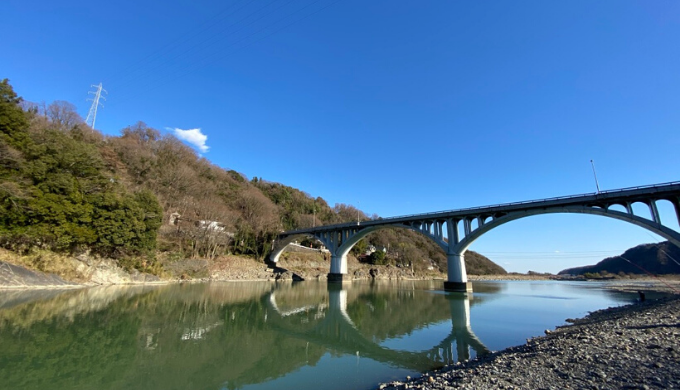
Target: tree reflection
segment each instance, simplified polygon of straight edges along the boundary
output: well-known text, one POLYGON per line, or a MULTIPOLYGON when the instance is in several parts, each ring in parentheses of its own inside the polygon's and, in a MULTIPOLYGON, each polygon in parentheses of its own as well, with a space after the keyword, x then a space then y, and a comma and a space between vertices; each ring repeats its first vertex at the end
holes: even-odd
POLYGON ((479 356, 489 351, 474 334, 470 325, 470 305, 484 302, 483 294, 471 300, 466 296, 424 291, 421 284, 376 284, 360 283, 349 285, 305 282, 296 284, 252 283, 233 283, 135 288, 116 288, 77 290, 29 301, 19 296, 12 296, 13 303, 0 311, 0 345, 4 346, 0 359, 0 383, 11 389, 69 388, 128 389, 200 389, 237 388, 270 381, 297 371, 304 366, 315 366, 325 354, 358 356, 380 362, 389 366, 424 371, 470 357, 472 349, 479 356), (448 323, 452 323, 450 334, 440 342, 417 351, 404 351, 385 348, 384 341, 397 337, 403 337, 433 324, 448 323))

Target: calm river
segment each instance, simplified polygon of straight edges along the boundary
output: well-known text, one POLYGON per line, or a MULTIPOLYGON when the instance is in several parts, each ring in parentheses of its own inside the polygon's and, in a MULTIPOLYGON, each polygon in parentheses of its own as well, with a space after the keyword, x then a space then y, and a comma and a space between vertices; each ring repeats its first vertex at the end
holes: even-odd
POLYGON ((596 283, 539 281, 527 282, 476 282, 471 296, 442 292, 442 281, 402 282, 356 282, 351 284, 243 282, 136 287, 111 286, 67 291, 0 291, 0 389, 97 389, 154 390, 185 389, 373 389, 378 383, 411 376, 450 363, 519 344, 561 324, 569 317, 582 317, 589 311, 634 301, 634 295, 605 291, 596 283))

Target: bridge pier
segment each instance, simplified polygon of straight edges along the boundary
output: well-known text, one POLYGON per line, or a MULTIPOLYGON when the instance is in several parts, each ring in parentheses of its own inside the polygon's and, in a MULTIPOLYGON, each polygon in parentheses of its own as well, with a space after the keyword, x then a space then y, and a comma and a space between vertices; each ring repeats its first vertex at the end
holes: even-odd
POLYGON ((347 274, 332 273, 328 273, 327 276, 327 281, 330 282, 335 283, 342 282, 346 282, 350 281, 350 279, 347 274))
POLYGON ((327 276, 328 282, 340 282, 351 281, 347 274, 347 261, 346 256, 332 254, 331 257, 330 271, 327 276))
MULTIPOLYGON (((457 359, 459 362, 470 360, 470 346, 475 352, 477 357, 482 356, 491 352, 479 339, 475 334, 471 327, 470 316, 470 304, 471 296, 460 294, 452 294, 446 296, 449 304, 452 328, 451 335, 445 340, 450 341, 456 341, 457 359)), ((448 343, 449 354, 452 355, 452 343, 448 343)), ((446 351, 447 347, 446 343, 442 343, 445 348, 446 351)), ((450 363, 453 363, 453 357, 451 356, 450 363)))
POLYGON ((472 283, 468 281, 467 276, 464 259, 464 254, 454 253, 447 253, 447 280, 444 284, 444 288, 446 291, 457 292, 472 292, 472 283))

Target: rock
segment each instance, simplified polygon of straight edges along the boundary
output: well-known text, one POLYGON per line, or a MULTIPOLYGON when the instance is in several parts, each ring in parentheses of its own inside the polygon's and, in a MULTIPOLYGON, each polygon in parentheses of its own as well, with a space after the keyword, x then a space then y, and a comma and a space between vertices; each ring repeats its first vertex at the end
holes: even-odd
POLYGON ((0 286, 15 287, 37 287, 41 286, 50 287, 56 287, 60 286, 64 287, 71 286, 77 286, 76 283, 67 282, 58 276, 37 271, 33 271, 23 267, 0 261, 0 286))
POLYGON ((275 281, 304 281, 304 278, 299 275, 294 273, 290 271, 287 271, 277 274, 275 281))
POLYGON ((277 274, 276 279, 276 281, 292 281, 293 279, 293 272, 289 271, 287 271, 277 274))
POLYGON ((297 274, 294 273, 293 276, 293 281, 304 281, 305 279, 301 276, 297 274))

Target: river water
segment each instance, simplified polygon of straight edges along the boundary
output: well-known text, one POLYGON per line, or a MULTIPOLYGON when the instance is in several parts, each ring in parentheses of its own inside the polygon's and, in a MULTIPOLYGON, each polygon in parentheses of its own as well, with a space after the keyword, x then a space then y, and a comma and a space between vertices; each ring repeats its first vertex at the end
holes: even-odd
POLYGON ((399 282, 355 282, 350 284, 243 282, 134 287, 111 286, 67 291, 0 291, 0 389, 123 389, 128 390, 211 389, 374 389, 379 382, 403 379, 447 364, 519 344, 563 323, 566 318, 582 317, 590 311, 635 301, 634 295, 604 290, 600 284, 589 282, 523 281, 474 283, 474 293, 468 295, 442 292, 442 281, 407 281, 399 282))

